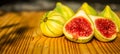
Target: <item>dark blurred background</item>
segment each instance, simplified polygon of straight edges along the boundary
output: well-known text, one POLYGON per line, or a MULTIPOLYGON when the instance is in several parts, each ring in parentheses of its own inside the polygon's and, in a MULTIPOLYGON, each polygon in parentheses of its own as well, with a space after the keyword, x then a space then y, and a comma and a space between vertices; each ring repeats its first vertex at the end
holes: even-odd
POLYGON ((86 2, 92 6, 96 9, 100 11, 101 9, 102 11, 105 6, 106 5, 110 5, 113 10, 116 11, 120 11, 120 0, 3 0, 1 1, 0 2, 0 10, 9 11, 23 11, 21 10, 31 11, 36 10, 34 11, 43 10, 50 10, 54 8, 56 3, 57 1, 58 3, 58 1, 63 3, 63 4, 67 5, 75 11, 80 7, 83 2, 86 2))

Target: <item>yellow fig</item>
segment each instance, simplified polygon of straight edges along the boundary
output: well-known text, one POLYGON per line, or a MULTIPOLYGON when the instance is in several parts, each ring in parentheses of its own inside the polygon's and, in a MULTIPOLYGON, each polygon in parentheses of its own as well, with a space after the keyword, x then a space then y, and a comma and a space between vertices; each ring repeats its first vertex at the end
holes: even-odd
POLYGON ((44 35, 50 37, 57 37, 62 35, 63 33, 63 26, 65 22, 64 18, 57 12, 55 11, 50 11, 46 13, 45 13, 41 20, 40 25, 41 30, 44 35))

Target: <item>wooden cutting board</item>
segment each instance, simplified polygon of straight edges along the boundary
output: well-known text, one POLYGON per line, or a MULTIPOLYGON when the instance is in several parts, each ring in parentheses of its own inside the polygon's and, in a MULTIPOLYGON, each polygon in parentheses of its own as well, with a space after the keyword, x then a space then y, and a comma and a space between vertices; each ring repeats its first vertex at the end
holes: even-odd
POLYGON ((119 54, 120 52, 120 34, 118 34, 116 39, 115 40, 111 42, 105 43, 99 41, 94 38, 89 42, 84 44, 80 44, 72 42, 68 40, 63 36, 56 38, 52 38, 46 37, 42 35, 39 29, 39 24, 41 16, 45 13, 40 11, 35 12, 35 11, 28 12, 22 11, 24 12, 16 12, 18 13, 13 12, 9 12, 2 15, 0 15, 0 54, 119 54))

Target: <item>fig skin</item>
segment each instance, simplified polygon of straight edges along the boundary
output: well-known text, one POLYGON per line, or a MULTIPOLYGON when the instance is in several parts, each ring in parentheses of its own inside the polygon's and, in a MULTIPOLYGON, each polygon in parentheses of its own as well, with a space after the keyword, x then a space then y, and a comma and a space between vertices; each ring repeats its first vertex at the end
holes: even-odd
POLYGON ((108 18, 97 16, 95 16, 89 15, 92 20, 94 24, 94 28, 95 32, 94 34, 96 38, 100 41, 104 42, 108 42, 114 40, 117 36, 118 28, 114 21, 110 20, 115 24, 116 29, 116 33, 114 34, 109 38, 106 37, 100 33, 100 30, 99 32, 96 26, 95 21, 95 20, 100 18, 100 19, 104 18, 102 19, 107 19, 111 20, 108 18))
MULTIPOLYGON (((66 38, 74 42, 81 43, 85 43, 89 41, 93 38, 94 30, 93 24, 89 17, 87 15, 83 10, 79 10, 73 17, 66 22, 63 28, 63 32, 66 38), (73 19, 76 17, 78 17, 81 16, 87 19, 88 21, 91 25, 92 26, 90 26, 92 30, 90 35, 86 37, 80 37, 80 36, 76 39, 74 39, 72 34, 68 33, 66 29, 65 28, 65 27, 67 24, 68 23, 73 19)), ((74 26, 74 25, 73 24, 73 26, 74 26)))
POLYGON ((85 14, 92 15, 97 15, 97 13, 95 9, 87 3, 85 2, 84 2, 81 7, 80 9, 85 11, 87 13, 85 14))
POLYGON ((58 37, 62 35, 63 34, 63 30, 62 30, 65 22, 64 18, 58 13, 54 11, 50 11, 45 14, 44 15, 41 20, 40 25, 41 31, 43 35, 50 37, 58 37))
POLYGON ((74 11, 69 7, 65 5, 60 2, 57 2, 55 9, 54 7, 54 11, 55 11, 59 13, 63 16, 66 21, 70 19, 74 14, 74 11))

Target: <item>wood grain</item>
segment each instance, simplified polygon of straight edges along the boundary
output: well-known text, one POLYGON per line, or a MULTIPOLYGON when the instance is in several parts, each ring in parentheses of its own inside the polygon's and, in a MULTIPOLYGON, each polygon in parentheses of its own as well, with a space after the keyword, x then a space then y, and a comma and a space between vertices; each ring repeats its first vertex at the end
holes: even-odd
POLYGON ((106 43, 102 42, 99 41, 94 38, 89 42, 84 44, 80 44, 72 42, 65 38, 65 36, 63 36, 56 38, 50 38, 45 36, 41 34, 41 32, 39 28, 39 24, 41 16, 45 13, 43 12, 38 11, 40 12, 31 11, 27 12, 28 11, 25 11, 16 13, 12 12, 9 12, 1 16, 0 17, 0 54, 119 54, 120 52, 120 35, 119 33, 117 37, 114 41, 106 43))

